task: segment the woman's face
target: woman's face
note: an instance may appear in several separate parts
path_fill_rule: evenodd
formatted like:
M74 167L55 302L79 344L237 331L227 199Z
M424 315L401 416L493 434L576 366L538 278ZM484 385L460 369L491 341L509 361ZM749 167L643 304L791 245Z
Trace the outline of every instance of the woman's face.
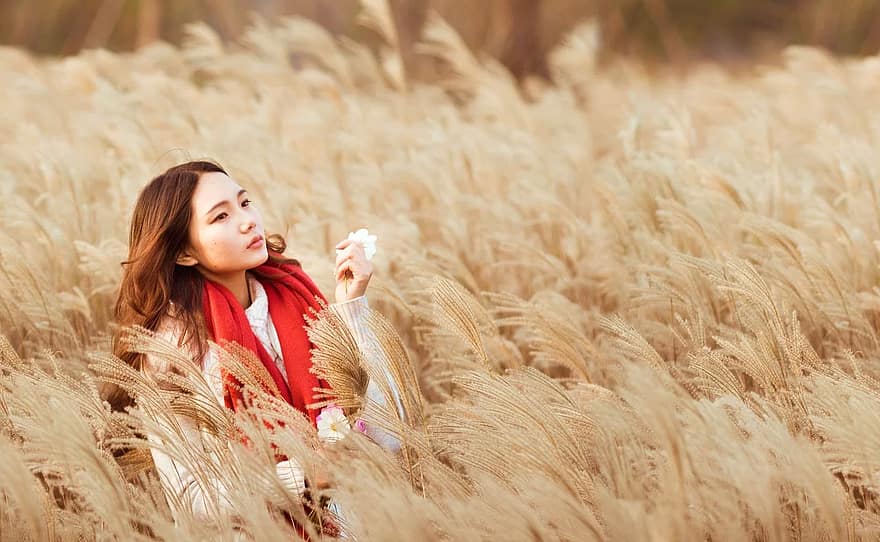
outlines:
M261 214L251 203L245 190L225 174L218 172L202 173L191 200L192 216L189 226L189 245L179 257L177 262L183 265L198 265L201 271L208 276L219 276L239 273L256 267L266 262L268 254Z

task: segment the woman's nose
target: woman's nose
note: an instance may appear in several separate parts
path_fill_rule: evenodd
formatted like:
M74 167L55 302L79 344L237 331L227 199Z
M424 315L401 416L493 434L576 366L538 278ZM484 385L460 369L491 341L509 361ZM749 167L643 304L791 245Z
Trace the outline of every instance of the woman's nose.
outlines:
M250 231L255 228L256 225L254 220L248 220L244 222L243 222L241 226L242 232L246 233Z

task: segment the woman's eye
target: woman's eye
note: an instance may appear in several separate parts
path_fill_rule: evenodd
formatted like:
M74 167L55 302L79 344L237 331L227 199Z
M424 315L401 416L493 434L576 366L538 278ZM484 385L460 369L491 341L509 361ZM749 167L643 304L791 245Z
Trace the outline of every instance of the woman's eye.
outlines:
M223 212L216 216L213 222L215 222L219 220L221 220L227 216L227 213Z
M242 206L249 206L251 202L251 200L250 199L246 199L242 202Z

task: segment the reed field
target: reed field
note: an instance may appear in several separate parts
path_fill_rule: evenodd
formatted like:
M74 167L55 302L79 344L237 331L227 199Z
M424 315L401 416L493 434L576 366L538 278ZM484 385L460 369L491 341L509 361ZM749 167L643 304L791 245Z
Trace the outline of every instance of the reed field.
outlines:
M174 347L141 330L129 330L131 345L180 365L191 393L181 395L109 355L113 308L127 247L130 213L140 188L169 166L191 159L216 159L249 191L270 232L279 233L324 293L333 294L334 244L360 226L379 236L370 288L370 324L402 395L406 417L384 409L372 420L403 440L402 453L388 454L359 433L322 449L306 420L289 413L292 431L270 438L309 469L322 463L335 481L327 492L347 512L345 530L356 540L867 541L880 539L880 174L880 59L836 59L815 48L788 48L779 63L733 72L709 63L676 75L623 59L599 65L597 27L582 23L547 57L554 84L528 78L520 85L493 59L473 54L441 18L430 18L416 49L438 74L430 84L409 77L397 49L394 26L377 2L368 2L363 21L385 42L376 50L331 35L304 18L257 20L235 43L224 43L208 25L190 24L181 47L157 43L126 54L90 49L68 58L38 58L16 48L0 48L0 511L0 540L291 540L295 536L271 502L296 503L274 477L265 430L210 403L210 392ZM197 467L207 489L212 476L232 488L233 517L172 516L154 473L143 433L172 411L198 417L211 431L204 450L187 449L169 433L167 452ZM348 332L324 312L311 325L316 363L348 406L358 406L366 370ZM142 408L113 413L100 396L110 382L145 398ZM247 428L257 446L247 449L219 436L235 423Z

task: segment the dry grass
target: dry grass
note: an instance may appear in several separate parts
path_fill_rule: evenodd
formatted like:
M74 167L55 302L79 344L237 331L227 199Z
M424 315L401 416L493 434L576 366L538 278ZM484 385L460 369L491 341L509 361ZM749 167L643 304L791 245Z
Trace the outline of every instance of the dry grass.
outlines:
M161 384L109 357L110 318L133 200L145 182L164 167L191 157L215 157L251 190L271 229L280 233L324 292L332 291L332 245L354 227L367 226L380 237L369 319L403 393L404 417L388 409L374 420L402 439L403 452L393 458L357 434L323 455L314 451L315 433L271 397L261 397L268 415L284 416L295 430L273 437L280 448L312 467L323 462L337 480L331 493L349 512L347 529L359 540L875 540L880 534L880 344L878 340L880 232L876 151L880 120L873 107L880 88L878 59L838 62L812 49L789 49L785 65L734 77L708 65L682 78L645 75L638 65L616 64L597 71L589 26L553 56L562 87L530 88L527 100L498 66L472 57L443 23L433 21L422 50L449 64L449 78L437 86L406 84L390 38L381 65L355 43L337 43L307 21L291 20L256 26L237 47L223 46L208 27L193 26L183 49L156 45L127 56L94 51L60 61L35 61L17 49L0 49L0 100L5 121L0 131L0 410L0 539L231 539L234 529L261 540L290 536L276 509L294 503L273 476L269 436L257 425L215 407L206 384L184 366ZM206 478L217 477L230 486L237 520L209 523L184 515L174 522L148 467L144 428L165 433L168 452ZM350 336L325 315L312 332L323 351L319 364L356 408L365 372ZM109 412L97 394L102 379L144 394L150 406L127 414ZM196 415L217 435L201 451L186 448L170 413ZM180 365L179 352L144 333L132 332L132 344ZM237 422L248 430L256 448L247 450L226 438ZM123 444L141 450L116 463L109 452ZM384 32L381 13L369 23ZM291 70L291 53L304 64Z

